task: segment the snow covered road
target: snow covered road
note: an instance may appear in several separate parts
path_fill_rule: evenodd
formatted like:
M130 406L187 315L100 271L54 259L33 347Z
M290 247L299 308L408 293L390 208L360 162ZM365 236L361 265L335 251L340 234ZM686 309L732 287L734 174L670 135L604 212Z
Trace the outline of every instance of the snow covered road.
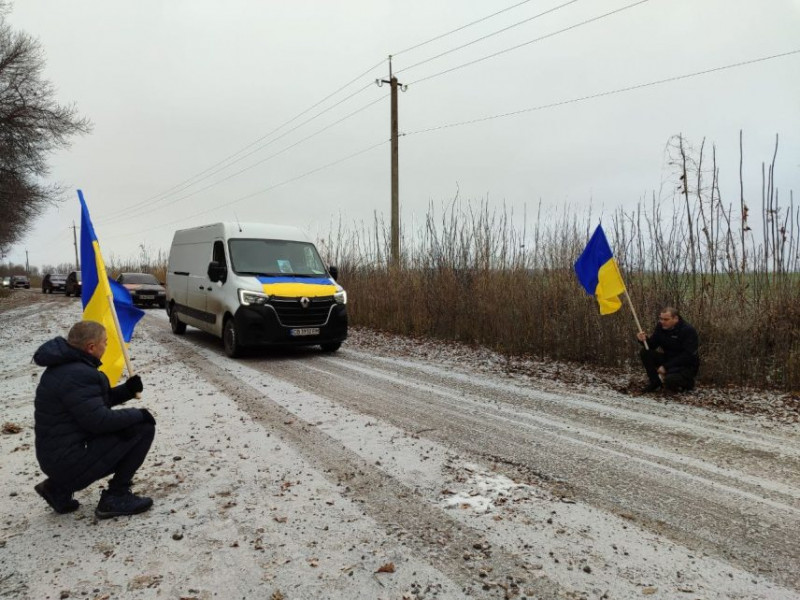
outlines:
M2 420L22 426L21 433L0 435L1 473L8 492L0 503L0 597L58 598L62 591L91 597L248 598L637 598L800 598L800 429L795 425L620 394L590 383L572 387L487 366L486 354L426 344L359 331L334 356L311 349L254 353L237 361L226 358L216 340L190 327L184 337L171 334L164 311L151 310L137 329L131 351L146 386L143 402L159 420L156 444L142 470L139 489L155 498L154 510L143 516L97 523L91 512L99 484L76 495L86 505L73 515L53 516L31 488L40 479L32 449L32 396L40 370L29 362L38 344L65 331L81 315L78 301L28 294L29 301L0 311L0 371L5 389Z

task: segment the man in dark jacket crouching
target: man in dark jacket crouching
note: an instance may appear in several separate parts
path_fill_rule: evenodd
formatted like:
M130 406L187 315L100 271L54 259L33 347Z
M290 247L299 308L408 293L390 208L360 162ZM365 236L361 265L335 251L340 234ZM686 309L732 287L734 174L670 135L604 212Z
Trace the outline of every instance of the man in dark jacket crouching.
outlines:
M641 349L640 356L648 376L649 382L642 392L649 393L663 388L671 392L687 391L693 389L694 381L699 369L698 344L698 336L694 327L682 319L677 310L672 307L666 307L661 310L656 328L649 337L643 332L637 333L637 338L640 343L647 343L649 349Z
M102 324L92 321L80 321L71 328L66 339L58 337L43 344L34 355L35 364L46 367L37 388L35 400L35 443L37 460L48 479L35 486L35 490L58 514L69 513L79 508L79 502L72 497L74 492L85 488L97 480L113 474L107 489L102 491L95 513L99 519L141 513L153 506L150 498L135 495L131 491L132 478L145 459L154 438L156 422L147 409L127 408L114 410L110 407L125 403L144 388L138 375L129 378L124 384L111 388L105 374L98 370L107 342L106 330Z

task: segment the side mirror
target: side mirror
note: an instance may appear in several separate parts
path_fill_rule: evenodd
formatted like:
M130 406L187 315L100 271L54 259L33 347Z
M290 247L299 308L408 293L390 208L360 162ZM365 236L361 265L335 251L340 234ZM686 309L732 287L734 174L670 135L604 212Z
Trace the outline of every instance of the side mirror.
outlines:
M339 276L338 268L335 266L329 266L328 269L329 273L334 280L338 280L338 274Z
M227 277L227 269L225 265L215 261L209 263L207 274L211 282L220 282L224 283Z

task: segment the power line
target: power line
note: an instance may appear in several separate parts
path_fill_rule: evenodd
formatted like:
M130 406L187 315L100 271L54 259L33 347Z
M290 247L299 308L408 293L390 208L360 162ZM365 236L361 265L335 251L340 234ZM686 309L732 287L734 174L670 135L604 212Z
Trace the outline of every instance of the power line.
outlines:
M533 16L517 22L496 31L483 36L469 42L446 51L421 61L397 71L397 73L404 72L452 53L465 48L482 41L536 19L559 10L580 0L569 0L569 1Z
M323 115L364 91L373 86L371 82L362 87L336 103L318 113L278 136L259 146L224 166L195 181L190 185L183 188L190 187L222 171L269 146L293 132ZM163 195L162 198L168 197L183 190L178 190L170 194Z
M251 148L312 110L354 83L384 63L385 59L382 60L323 98L287 121L230 155L205 169L170 188L161 193L157 194L146 199L150 200L159 198L186 184ZM356 93L368 88L368 84ZM349 98L356 94L352 94Z
M408 136L426 133L518 115L563 106L597 98L614 95L645 88L723 71L793 55L800 54L800 48L788 52L752 59L718 67L606 91L552 103L505 113L448 124L405 133L403 135ZM198 213L193 216L198 216L224 208L287 184L301 179L344 162L386 144L390 140L384 140L332 162L313 169L291 178ZM185 222L185 218L159 225L144 230L112 237L116 238L137 235L178 223Z
M526 113L548 109L602 97L609 96L631 91L717 72L788 56L800 53L800 48L783 53L749 60L705 70L621 88L538 106L500 114L479 118L408 132L403 134L407 136L420 134L502 118L514 116Z
M523 0L523 1L479 19L471 22L445 33L439 35L393 54L395 57L406 52L413 50L443 38L493 17L518 7L531 1L532 0Z
M369 83L351 95L278 137L265 144L259 146L253 150L231 162L228 162L288 125L348 87L353 83L382 64L382 60L319 101L276 128L241 149L182 182L160 193L150 197L143 201L130 206L123 210L123 214L130 214L144 207L153 205L158 201L181 192L215 175L266 147L274 142L332 109L371 86ZM491 14L450 31L395 53L397 55L413 50L462 30L530 2L530 0L523 1ZM409 69L487 38L502 32L579 0L571 0L565 4L518 23L465 45L428 59L405 69ZM211 186L207 186L198 191L204 190Z
M312 134L286 147L281 150L242 169L234 173L212 183L204 187L167 202L165 206L171 206L185 199L216 186L258 166L280 155L327 130L385 99L388 94L378 98ZM110 220L119 220L115 218Z
M135 211L159 203L162 204L153 210L158 210L162 207L171 206L185 199L207 190L233 178L258 166L317 136L383 100L389 94L385 94L348 114L334 122L275 153L223 178L213 182L199 189L190 192L172 200L166 200L167 197L156 199L145 204L141 204L126 208L102 223L109 223L130 218L131 210ZM219 172L219 170L196 182L197 183ZM252 154L251 153L242 157L242 159ZM284 136L287 132L274 141Z
M160 203L171 196L178 194L218 174L250 156L260 151L370 87L371 83L364 86L355 92L277 137L261 145L259 143L335 95L380 65L381 61L321 100L283 124L231 155L192 177L160 194L151 197L143 201L130 205L109 219L98 221L102 224L128 217L143 209ZM606 17L650 0L640 0L633 4L564 29L491 55L416 81L417 83L504 53L574 28ZM565 3L534 16L413 65L404 69L405 71L498 34L529 21L565 7L579 0L570 0ZM261 164L297 145L293 145L267 158L209 185L179 197L176 202L213 187ZM526 3L527 0L461 27L454 32ZM329 128L330 126L303 139L300 143ZM255 145L258 147L245 154L241 154ZM406 50L425 45L422 43ZM444 34L435 38L436 40L449 34Z
M325 109L275 138L232 161L212 171L213 167L210 167L190 180L170 189L174 191L154 196L140 202L128 206L115 216L129 215L148 206L152 206L201 182L225 170L252 155L258 152L314 120L371 87L373 83L369 83L335 104ZM99 224L107 223L112 219L98 220ZM202 173L208 173L201 177ZM216 164L221 165L224 161ZM239 151L240 154L244 149Z
M334 161L313 169L291 178L238 198L223 204L217 205L210 209L204 211L193 213L193 216L200 216L232 205L301 179L344 162L388 143L390 140L387 139L360 150ZM176 220L135 232L110 237L114 239L138 235L168 226L180 223L185 223L186 218Z
M621 12L645 3L651 0L640 0L620 8L551 33L480 58L420 79L406 85L413 85L478 63L507 53L526 46L546 39L608 17Z

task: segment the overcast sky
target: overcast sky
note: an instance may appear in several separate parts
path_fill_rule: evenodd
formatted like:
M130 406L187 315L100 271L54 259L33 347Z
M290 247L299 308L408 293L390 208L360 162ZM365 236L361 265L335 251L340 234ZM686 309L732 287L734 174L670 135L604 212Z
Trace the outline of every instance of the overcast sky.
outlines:
M644 0L547 0L478 2L463 0L291 0L140 0L131 3L112 0L17 0L8 18L13 26L39 38L47 54L46 78L55 85L59 102L72 103L94 123L94 131L51 158L52 178L71 190L64 202L44 215L5 260L24 264L26 248L32 266L74 261L71 222L80 223L76 188L83 188L105 259L136 257L140 243L152 252L168 250L174 230L224 220L293 224L323 238L340 218L347 224L371 223L374 213L388 221L390 210L389 88L371 83L388 75L387 55L394 54L393 68L408 90L400 94L400 215L405 228L422 220L431 202L438 209L455 196L513 209L519 220L526 205L529 221L540 199L547 210L567 204L578 216L632 206L655 191L671 207L672 191L660 187L673 174L664 157L669 136L681 133L694 143L716 144L723 198L738 205L739 130L744 130L746 191L756 209L760 204L761 162L771 160L776 133L781 137L775 178L783 199L800 190L800 53L618 94L422 133L413 132L542 106L800 49L800 0ZM443 72L522 44L519 48L443 74ZM516 24L508 30L455 51L460 46ZM473 25L462 27L516 4L520 5ZM353 80L351 84L311 110L307 110ZM618 13L579 25L620 8Z

